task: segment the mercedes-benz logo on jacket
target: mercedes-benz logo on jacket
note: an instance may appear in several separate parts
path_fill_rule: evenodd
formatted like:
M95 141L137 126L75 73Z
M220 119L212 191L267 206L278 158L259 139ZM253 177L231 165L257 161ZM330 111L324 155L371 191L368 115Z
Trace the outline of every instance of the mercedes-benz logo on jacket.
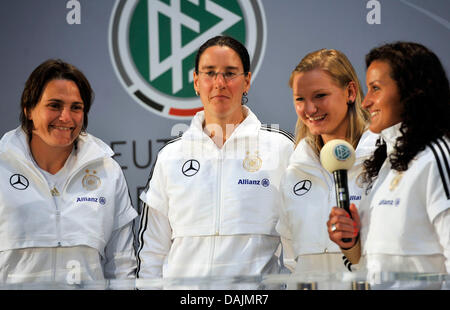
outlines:
M29 182L27 178L24 176L20 174L13 174L10 178L10 185L14 188L18 190L24 190L29 186Z
M310 180L302 180L294 185L293 191L295 195L300 196L301 196L307 193L311 188L311 186L312 184Z
M184 163L182 168L182 172L185 176L190 177L194 175L198 172L200 168L200 164L197 160L193 159L190 159Z

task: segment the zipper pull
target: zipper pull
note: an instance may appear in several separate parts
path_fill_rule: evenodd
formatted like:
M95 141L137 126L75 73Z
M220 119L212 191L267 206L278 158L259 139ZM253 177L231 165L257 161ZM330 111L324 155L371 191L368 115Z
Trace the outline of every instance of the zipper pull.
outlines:
M60 196L60 194L55 185L54 188L50 191L52 196Z

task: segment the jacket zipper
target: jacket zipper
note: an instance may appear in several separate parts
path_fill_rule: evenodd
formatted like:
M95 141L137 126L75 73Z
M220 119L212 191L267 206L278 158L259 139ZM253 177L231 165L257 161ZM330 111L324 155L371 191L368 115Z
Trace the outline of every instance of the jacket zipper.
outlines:
M61 242L61 213L59 209L58 205L54 200L57 198L53 197L52 198L54 202L55 208L55 209L56 231L57 229L57 247L59 247L62 245Z
M223 161L222 154L220 151L219 155L218 164L218 169L217 186L218 190L217 197L217 211L216 216L215 235L219 235L220 229L220 217L221 213L222 197L222 167Z
M57 232L57 247L61 247L62 246L61 239L61 211L58 206L58 205L55 201L56 198L51 193L55 207L56 226ZM89 161L81 166L72 173L71 174L64 184L62 189L60 194L64 193L67 187L70 182L74 177L77 174L90 164L98 160L99 159L97 159ZM57 197L61 197L59 194Z
M333 204L333 198L335 195L335 189L333 188L334 180L332 174L321 169L320 170L324 177L324 183L327 185L328 189L328 206L332 207L331 206L337 204L334 202ZM329 251L327 246L329 238L327 234L324 234L322 239L322 243L324 247L323 253L328 253ZM327 218L329 214L326 214L325 218ZM329 209L328 213L331 211Z
M209 272L210 276L213 276L212 272L214 264L214 260L216 243L216 239L219 235L220 231L221 205L222 207L222 162L223 164L222 149L219 153L218 163L217 184L216 210L215 229L214 234L211 239L210 263Z
M56 280L56 254L57 248L53 248L52 251L52 271L51 282L55 282Z
M37 176L48 191L47 192L50 198L49 200L53 203L54 208L55 212L55 227L56 233L57 247L61 246L60 238L61 234L60 227L60 212L57 205L55 201L55 199L52 193L52 190L47 182L46 178L45 178L39 170L33 165L29 163L28 162L25 166Z
M48 193L53 204L54 205L55 215L56 236L57 244L56 246L58 247L62 246L61 241L61 212L59 208L57 203L55 202L55 198L52 193L52 189L49 186L46 179L42 174L34 165L26 164L25 166L35 173L48 190ZM66 181L61 191L61 194L64 193L66 188L75 175L86 167L92 163L100 159L98 158L87 162L74 171Z

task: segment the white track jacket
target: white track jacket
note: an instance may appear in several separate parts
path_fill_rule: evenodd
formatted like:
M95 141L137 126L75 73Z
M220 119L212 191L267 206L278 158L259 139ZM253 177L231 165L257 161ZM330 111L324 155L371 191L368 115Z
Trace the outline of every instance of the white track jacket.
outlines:
M418 153L409 165L408 169L401 174L392 169L388 157L383 164L368 196L363 198L360 208L361 226L361 243L363 256L366 260L366 266L372 275L383 272L450 273L450 141L446 138L440 138L435 141L430 141L425 150ZM388 156L393 152L395 143L400 134L400 123L382 131L381 135L386 143Z
M346 270L339 247L329 239L326 223L332 207L336 206L335 189L333 175L323 168L319 158L304 138L299 143L290 159L290 163L282 179L281 186L283 201L277 229L281 236L285 248L292 248L294 258L297 262L285 262L292 270L294 265L297 272L321 272L321 273L342 271ZM357 182L357 178L361 174L363 161L369 158L375 148L375 144L378 136L367 130L361 137L355 152L356 159L354 165L348 172L348 185L350 196L350 202L358 206L361 199L363 189L361 182Z
M53 281L71 284L77 284L83 281L133 277L136 266L133 244L132 223L137 214L131 204L125 179L119 165L111 157L114 153L104 142L88 134L79 136L77 149L72 153L75 159L64 187L57 189L58 193L53 195L46 179L34 163L29 147L27 136L20 127L5 134L0 141L0 282L6 283L43 282Z
M233 132L220 150L203 130L204 112L199 112L193 119L190 127L181 137L169 143L160 151L146 191L142 193L141 199L144 203L139 234L138 265L138 278L171 277L193 277L255 275L279 272L279 265L275 254L280 244L279 236L275 229L280 201L279 183L293 149L292 136L278 129L262 126L259 120L247 107L243 107L247 114L246 118Z

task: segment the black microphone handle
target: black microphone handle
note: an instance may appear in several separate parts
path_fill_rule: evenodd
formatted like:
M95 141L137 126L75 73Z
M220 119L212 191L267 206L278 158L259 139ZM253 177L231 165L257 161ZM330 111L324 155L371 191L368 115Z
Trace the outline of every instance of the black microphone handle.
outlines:
M344 209L349 215L351 218L351 213L349 208L350 204L350 200L348 186L347 170L337 170L333 172L335 184L335 190L337 206ZM342 241L345 242L350 242L352 238L343 238Z

